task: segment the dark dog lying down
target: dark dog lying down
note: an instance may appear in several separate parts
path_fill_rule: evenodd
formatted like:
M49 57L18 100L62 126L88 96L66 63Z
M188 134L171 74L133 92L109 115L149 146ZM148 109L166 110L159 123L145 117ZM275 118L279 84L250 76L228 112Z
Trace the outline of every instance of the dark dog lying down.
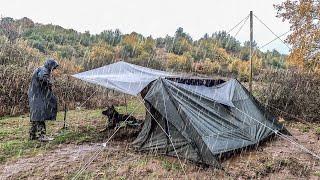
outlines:
M126 125L131 126L135 126L133 127L139 126L141 125L135 117L127 115L124 115L117 112L113 105L109 107L106 110L102 111L102 114L108 117L108 122L107 129L113 128L120 125L121 122L126 121Z

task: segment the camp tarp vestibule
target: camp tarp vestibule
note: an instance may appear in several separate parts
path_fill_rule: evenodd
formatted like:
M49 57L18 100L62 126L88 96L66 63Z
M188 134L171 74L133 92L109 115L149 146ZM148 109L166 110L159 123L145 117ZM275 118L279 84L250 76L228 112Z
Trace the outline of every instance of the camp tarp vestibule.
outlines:
M77 78L128 94L137 96L142 90L148 86L147 92L144 98L147 111L143 127L133 144L139 151L153 151L173 156L176 156L175 149L179 156L196 162L219 166L217 158L220 155L244 148L249 146L256 145L270 136L276 131L285 130L283 126L277 123L276 119L265 110L245 88L237 80L233 79L226 82L209 79L194 79L181 77L165 72L151 69L123 62L119 62L74 75Z

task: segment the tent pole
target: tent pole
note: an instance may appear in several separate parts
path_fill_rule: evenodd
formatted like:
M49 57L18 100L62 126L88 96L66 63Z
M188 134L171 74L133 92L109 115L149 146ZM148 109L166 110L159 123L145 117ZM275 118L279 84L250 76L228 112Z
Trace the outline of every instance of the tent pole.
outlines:
M252 87L253 71L253 61L252 63L253 59L253 13L254 12L250 11L250 68L249 83L249 89L251 94L252 92Z

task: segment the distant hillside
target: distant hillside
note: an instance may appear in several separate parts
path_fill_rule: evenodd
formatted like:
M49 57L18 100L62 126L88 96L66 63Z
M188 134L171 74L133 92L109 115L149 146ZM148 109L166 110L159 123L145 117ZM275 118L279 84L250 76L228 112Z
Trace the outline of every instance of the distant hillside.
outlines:
M103 89L96 93L96 98L89 102L85 100L97 89L78 82L68 75L102 66L122 59L128 62L152 68L173 71L177 71L190 74L236 78L241 81L247 81L249 76L249 45L248 41L242 44L236 39L223 31L207 34L197 40L193 39L188 33L184 32L183 28L178 28L173 36L168 36L160 38L147 37L135 32L124 34L117 30L106 30L98 34L82 33L56 25L49 24L45 25L34 22L29 18L15 19L7 17L0 20L0 111L0 115L15 115L24 113L28 111L27 93L30 77L35 67L40 66L47 57L53 57L59 60L60 66L56 73L55 90L60 102L65 102L72 109L82 102L88 102L84 105L88 108L96 108L103 107L107 101L103 101L109 92ZM319 77L311 74L299 71L295 71L297 67L292 67L287 64L287 57L274 50L265 53L258 50L258 45L254 43L254 94L263 102L281 110L312 121L318 120L319 114L319 91L315 88L319 86ZM73 92L82 92L75 96ZM63 103L59 106L62 108Z
M29 51L39 59L48 56L52 56L60 60L69 60L73 61L83 70L91 69L121 59L137 64L158 69L171 69L177 71L184 71L208 74L221 73L234 73L241 76L246 77L248 73L249 47L248 41L242 44L236 39L223 31L216 32L211 34L205 34L202 38L195 40L180 27L176 31L174 37L168 36L161 38L145 37L139 33L133 32L129 34L124 34L117 30L106 30L98 34L90 34L89 32L81 33L71 29L66 29L58 25L34 23L30 18L14 19L9 17L1 18L0 25L0 41L2 46L9 45L16 48L23 47ZM285 68L285 56L275 50L264 53L257 49L257 45L255 42L255 54L254 61L256 70L270 67ZM8 60L2 60L7 57L2 57L1 62L8 63Z

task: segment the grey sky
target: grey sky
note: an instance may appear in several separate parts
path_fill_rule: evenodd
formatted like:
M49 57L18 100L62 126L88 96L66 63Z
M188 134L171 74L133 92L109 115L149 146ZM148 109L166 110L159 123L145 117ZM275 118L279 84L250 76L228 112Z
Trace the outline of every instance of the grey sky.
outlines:
M144 35L151 35L154 37L163 37L167 34L172 35L178 27L183 27L195 40L201 37L206 33L210 34L219 30L229 30L242 19L252 10L262 20L277 34L281 34L289 30L289 24L284 22L280 19L275 17L276 12L272 4L278 4L282 0L195 0L191 1L187 0L89 0L54 0L50 1L42 0L1 0L0 7L0 14L3 16L9 16L15 18L29 17L36 22L56 24L66 28L71 28L83 32L88 29L91 33L97 33L107 29L119 29L125 33L135 31ZM254 38L260 46L275 38L267 29L256 20L254 20ZM275 48L281 52L287 53L289 49L278 40L263 49L263 50ZM249 39L249 21L236 37L242 42ZM236 29L230 34L235 35L237 31Z

